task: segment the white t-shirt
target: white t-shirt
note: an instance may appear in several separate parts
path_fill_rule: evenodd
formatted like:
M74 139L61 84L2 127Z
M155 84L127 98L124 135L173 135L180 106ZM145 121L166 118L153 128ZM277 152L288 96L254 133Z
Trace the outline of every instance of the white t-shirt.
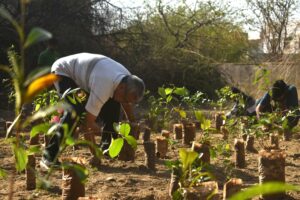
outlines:
M77 85L89 93L88 101L85 107L87 111L97 117L101 109L104 104L108 99L113 97L114 92L116 88L124 76L131 74L124 66L117 62L105 56L97 54L84 53L80 53L69 56L61 58L54 62L51 69L52 72L58 75L66 76L74 80ZM95 63L95 66L92 70L89 76L88 67L91 62ZM95 62L95 58L97 61Z

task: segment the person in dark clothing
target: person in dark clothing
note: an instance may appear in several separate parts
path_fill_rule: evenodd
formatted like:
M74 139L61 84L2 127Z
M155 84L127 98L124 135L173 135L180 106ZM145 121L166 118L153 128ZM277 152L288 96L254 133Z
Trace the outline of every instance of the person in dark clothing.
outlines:
M292 128L298 124L299 119L298 98L297 90L295 86L293 85L288 85L282 80L277 80L272 86L271 90L265 93L263 97L257 101L256 112L258 118L260 117L261 113L269 112L273 112L276 110L280 111L283 115L284 116L290 111L295 111L293 115L287 117L288 121L288 124L289 128ZM273 100L274 104L271 104Z
M237 98L235 100L234 105L231 110L227 113L226 114L226 118L228 119L234 116L255 116L255 99L252 97L243 92L239 89L235 87L231 87L231 91L233 94L237 94Z

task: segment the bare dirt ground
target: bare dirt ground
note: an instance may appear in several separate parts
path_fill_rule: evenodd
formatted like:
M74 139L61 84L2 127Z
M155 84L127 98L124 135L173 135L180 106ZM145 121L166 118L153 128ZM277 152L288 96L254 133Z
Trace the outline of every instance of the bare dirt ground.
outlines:
M103 158L101 167L97 169L87 165L89 172L89 176L85 187L86 193L86 197L94 197L102 200L135 200L139 199L150 200L159 200L170 199L168 195L170 172L164 164L165 160L174 160L178 158L178 148L185 147L180 141L176 144L169 147L169 151L166 159L157 159L156 167L157 171L149 171L145 166L143 145L140 139L134 162L126 162L115 159L111 159ZM37 199L41 200L52 199L61 199L62 172L60 170L54 172L50 178L52 185L48 191L39 189L27 191L25 187L26 182L24 173L16 174L13 181L14 194L13 199ZM280 141L280 148L285 150L287 155L286 162L286 182L288 183L300 185L300 134L294 134L292 141ZM0 139L0 168L5 169L8 173L8 177L0 180L0 199L7 199L12 175L15 170L13 154L10 145L6 143L3 134ZM242 178L245 185L252 185L258 183L258 153L246 153L246 162L247 165L245 169L239 169L233 168L231 177ZM225 171L222 157L217 157L211 161L211 170L218 182L220 195L222 193L223 185L228 175ZM64 155L81 156L88 159L90 154L88 149L82 147L76 151L69 149ZM300 199L300 192L288 192L287 199ZM221 134L212 134L213 139L212 144L214 145L221 141ZM37 154L37 172L45 176L45 171L40 168L39 164L40 156ZM154 140L158 133L153 133L150 139ZM201 133L198 129L197 138L201 137ZM233 144L233 138L229 137L230 144ZM256 142L254 146L258 149L260 148ZM234 157L232 153L231 161L234 162ZM9 118L8 115L3 117Z

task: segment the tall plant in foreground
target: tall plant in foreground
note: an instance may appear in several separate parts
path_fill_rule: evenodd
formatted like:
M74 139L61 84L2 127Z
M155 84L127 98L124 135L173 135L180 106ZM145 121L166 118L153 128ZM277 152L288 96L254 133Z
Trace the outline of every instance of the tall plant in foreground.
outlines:
M8 66L0 64L0 69L10 75L12 84L14 89L15 113L15 119L7 131L6 137L11 144L15 159L16 170L20 172L25 169L28 162L28 156L37 151L37 148L27 148L21 131L27 126L30 125L29 120L24 118L22 107L30 102L39 92L48 87L58 80L57 76L53 74L46 74L50 71L47 69L42 69L33 72L26 76L25 75L25 52L28 48L37 43L52 38L52 34L40 28L33 28L26 36L24 30L26 8L28 1L24 1L20 0L20 6L21 10L20 21L15 20L8 11L1 7L0 8L0 16L9 22L15 29L19 37L19 47L18 54L14 48L9 49L8 52L9 65ZM55 110L56 106L50 109L41 111L35 114L31 119L35 119L40 118ZM12 199L15 173L14 172L11 181L9 195L9 199ZM15 132L15 135L11 135L13 128Z

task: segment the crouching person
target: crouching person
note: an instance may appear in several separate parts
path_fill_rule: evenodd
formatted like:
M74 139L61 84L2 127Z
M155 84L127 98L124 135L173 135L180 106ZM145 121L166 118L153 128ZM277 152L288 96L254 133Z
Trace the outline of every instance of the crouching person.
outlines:
M76 116L84 116L83 124L81 126L88 135L86 139L95 144L95 134L101 134L102 136L100 145L102 150L108 149L112 139L117 137L112 124L119 121L122 107L129 121L134 122L133 105L141 100L144 94L145 88L144 82L136 76L131 74L123 65L105 56L96 54L84 53L80 53L58 59L52 66L51 72L59 76L59 82L55 83L56 89L61 96L68 90L79 88L87 93L87 97L85 101L79 101L75 102L70 100L69 98L65 98L66 102L72 107L73 111L66 110L59 124L67 124L70 129L76 126L77 121L72 112L76 111ZM53 136L44 151L41 162L41 166L48 168L52 165L59 165L57 157L60 145L64 135L64 130L60 127ZM103 129L95 122L98 117L103 123ZM95 152L91 149L95 160Z

